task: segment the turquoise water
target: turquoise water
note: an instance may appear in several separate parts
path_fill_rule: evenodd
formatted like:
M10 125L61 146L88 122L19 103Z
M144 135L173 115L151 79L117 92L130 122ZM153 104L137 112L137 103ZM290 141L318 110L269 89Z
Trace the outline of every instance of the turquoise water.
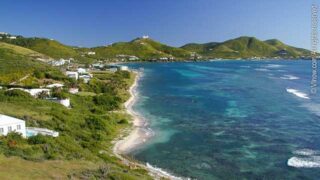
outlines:
M151 127L156 135L145 144L131 153L136 159L153 165L178 176L202 179L316 179L320 177L320 100L319 95L310 95L311 61L217 61L213 62L189 63L143 63L129 64L130 68L145 69L138 88L139 98L138 102L134 105L134 109L148 119Z
M26 136L28 137L35 136L37 133L33 131L29 130L26 130Z

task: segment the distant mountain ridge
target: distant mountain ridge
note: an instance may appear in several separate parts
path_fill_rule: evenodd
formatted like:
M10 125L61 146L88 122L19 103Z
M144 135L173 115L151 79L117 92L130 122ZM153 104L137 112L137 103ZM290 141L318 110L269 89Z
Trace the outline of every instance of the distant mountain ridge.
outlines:
M285 44L278 40L274 39L262 41L254 37L243 36L238 38L229 40L219 43L215 42L211 43L197 44L193 43L191 44L187 44L181 47L181 48L186 50L195 52L208 58L229 58L233 59L240 58L249 58L256 57L275 58L277 57L282 58L296 58L310 56L310 51L300 48L293 47Z
M190 43L180 47L173 47L159 42L147 37L137 38L128 42L119 42L106 46L101 46L90 48L81 48L65 45L55 40L44 38L28 38L21 36L16 36L13 38L8 34L0 34L0 42L4 42L10 44L23 47L35 51L52 58L74 58L82 62L90 62L96 60L107 60L111 61L126 60L186 60L205 59L220 58L227 59L250 58L304 58L310 56L310 51L300 48L287 45L277 39L273 39L262 41L254 37L244 36L222 42L211 42L202 44L194 43Z

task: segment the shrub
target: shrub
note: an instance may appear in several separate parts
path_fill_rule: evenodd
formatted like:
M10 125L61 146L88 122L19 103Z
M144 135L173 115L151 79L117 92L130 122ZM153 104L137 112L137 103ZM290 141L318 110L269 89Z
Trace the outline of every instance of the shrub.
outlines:
M95 104L102 107L103 109L108 110L114 110L119 108L121 103L121 98L107 94L104 94L96 96L95 95L94 100Z

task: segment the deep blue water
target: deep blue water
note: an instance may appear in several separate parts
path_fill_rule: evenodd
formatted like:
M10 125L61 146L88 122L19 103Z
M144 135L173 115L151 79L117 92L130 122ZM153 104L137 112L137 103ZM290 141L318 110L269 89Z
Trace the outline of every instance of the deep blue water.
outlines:
M133 108L148 119L156 135L149 141L130 154L137 159L146 162L179 176L201 179L320 179L320 100L319 95L310 95L311 61L216 61L214 62L184 63L144 63L128 64L132 68L138 69L143 68L143 76L138 85L139 99ZM291 157L291 166L288 165L288 161Z

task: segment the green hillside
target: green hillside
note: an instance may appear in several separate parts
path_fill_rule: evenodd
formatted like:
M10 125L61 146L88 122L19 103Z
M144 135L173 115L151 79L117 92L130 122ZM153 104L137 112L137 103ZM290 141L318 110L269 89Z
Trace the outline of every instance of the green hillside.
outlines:
M176 59L180 59L189 58L191 53L186 50L179 48L168 46L148 38L149 39L147 39L138 38L134 40L129 42L123 42L115 43L109 46L92 48L91 50L95 52L96 52L96 57L101 58L114 58L120 55L129 55L138 57L141 59L155 59L163 57L173 57Z
M69 46L67 46L57 41L44 38L26 38L18 35L17 39L11 39L5 38L1 40L4 41L4 42L24 47L38 52L44 54L53 58L67 58L79 56L76 50Z
M249 37L245 36L225 41L220 43L216 42L213 42L201 44L193 43L187 44L179 48L166 45L148 38L138 38L128 42L121 42L113 43L112 45L89 48L79 48L65 45L57 41L44 38L26 38L18 35L16 39L9 39L10 35L0 35L1 37L0 41L26 48L56 59L61 58L73 58L82 63L91 63L96 60L100 59L105 60L115 61L124 59L128 60L131 55L137 57L141 60L158 60L162 58L167 58L171 60L185 60L192 59L196 56L201 55L203 59L216 58L230 58L234 59L239 58L245 58L260 57L273 58L277 57L282 58L298 58L304 56L309 56L309 51L304 49L289 46L278 40L274 39L262 41L254 37ZM89 52L93 52L96 54L89 54Z
M48 57L35 51L18 46L1 42L0 43L0 84L6 84L11 83L20 79L28 75L33 73L34 71L39 70L50 69L50 67L45 63L35 59L38 58L42 58L42 60L47 59Z
M188 44L181 47L186 50L196 52L202 55L207 58L240 58L263 57L282 57L287 58L291 57L296 58L302 56L308 56L309 51L299 48L292 47L287 45L283 43L278 40L274 40L260 41L259 39L252 37L248 37L245 36L230 40L220 43L216 43L194 44Z

